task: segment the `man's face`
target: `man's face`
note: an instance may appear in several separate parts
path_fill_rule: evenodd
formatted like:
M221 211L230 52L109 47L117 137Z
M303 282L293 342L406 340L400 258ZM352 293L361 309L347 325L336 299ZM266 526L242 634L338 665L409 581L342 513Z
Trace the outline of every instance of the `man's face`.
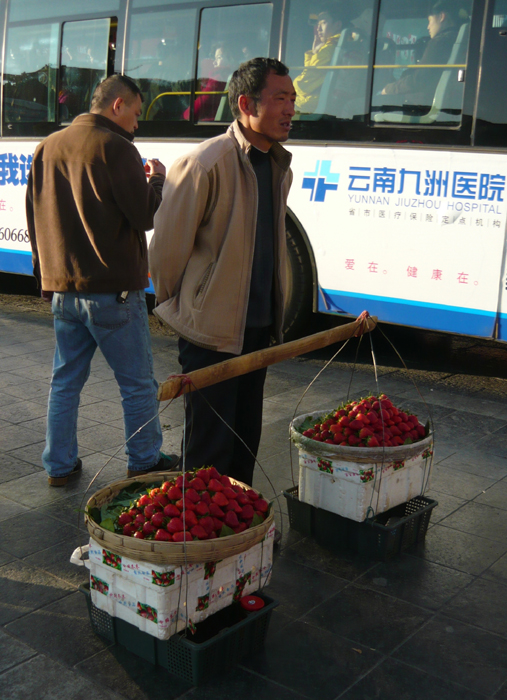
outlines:
M140 95L137 95L128 103L123 100L121 102L118 106L118 113L116 116L115 122L126 131L129 133L134 134L138 127L138 119L142 112L142 101Z
M428 20L428 31L431 39L433 38L440 32L443 19L443 15L440 13L435 15L429 15Z
M296 96L291 78L287 76L281 76L271 72L267 77L266 84L260 95L260 99L255 105L255 113L250 120L250 127L270 145L274 142L285 142L288 138L291 127L291 122L295 112L294 106Z
M333 21L331 17L327 13L323 13L319 15L317 27L317 34L320 42L324 43L330 38L336 34L339 30L339 23Z

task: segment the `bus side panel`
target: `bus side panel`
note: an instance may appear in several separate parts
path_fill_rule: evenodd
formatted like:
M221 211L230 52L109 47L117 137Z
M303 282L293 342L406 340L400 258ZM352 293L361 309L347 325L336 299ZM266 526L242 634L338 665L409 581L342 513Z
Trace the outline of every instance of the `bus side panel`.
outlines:
M305 228L312 243L322 295L319 304L319 311L356 315L365 308L385 321L431 329L491 337L495 334L503 262L506 221L505 191L507 168L503 155L432 150L355 147L312 147L292 146L294 177L289 204Z

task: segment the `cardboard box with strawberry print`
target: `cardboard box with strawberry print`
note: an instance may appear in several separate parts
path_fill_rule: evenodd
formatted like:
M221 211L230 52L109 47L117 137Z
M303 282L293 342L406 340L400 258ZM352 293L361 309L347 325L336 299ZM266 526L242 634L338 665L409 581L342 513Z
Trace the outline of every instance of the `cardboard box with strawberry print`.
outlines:
M272 567L274 528L273 524L264 540L242 553L214 563L192 564L187 567L165 566L130 559L113 555L94 541L90 540L89 560L91 597L95 606L113 616L120 618L161 639L166 639L186 627L190 628L244 595L250 594L269 583Z

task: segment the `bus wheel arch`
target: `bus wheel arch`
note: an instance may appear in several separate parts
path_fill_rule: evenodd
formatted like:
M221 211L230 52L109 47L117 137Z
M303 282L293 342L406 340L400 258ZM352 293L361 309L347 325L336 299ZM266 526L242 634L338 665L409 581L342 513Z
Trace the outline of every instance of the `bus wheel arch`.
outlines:
M286 218L287 268L287 293L284 311L284 340L288 341L311 334L312 317L315 310L317 282L317 272L312 247L302 225L292 211L288 208Z

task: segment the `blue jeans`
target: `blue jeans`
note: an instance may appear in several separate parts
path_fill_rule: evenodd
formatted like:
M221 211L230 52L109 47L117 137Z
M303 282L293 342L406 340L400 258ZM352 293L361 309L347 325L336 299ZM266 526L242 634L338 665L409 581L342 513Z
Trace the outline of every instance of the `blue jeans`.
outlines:
M126 440L151 418L158 416L127 443L125 451L128 456L128 468L134 470L148 469L159 461L162 436L158 415L157 383L154 378L148 318L144 291L129 292L125 303L119 303L114 294L64 292L54 294L52 304L56 342L53 370L48 406L46 445L42 458L43 465L51 477L63 476L71 472L78 460L77 423L80 393L90 373L91 361L98 345L112 370L119 385L122 400Z

